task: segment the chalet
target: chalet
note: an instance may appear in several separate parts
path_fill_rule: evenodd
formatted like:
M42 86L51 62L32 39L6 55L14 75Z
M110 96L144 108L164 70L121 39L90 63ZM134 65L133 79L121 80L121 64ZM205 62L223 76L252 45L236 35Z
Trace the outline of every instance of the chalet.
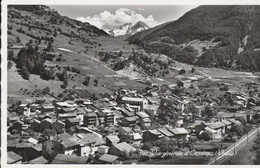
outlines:
M139 112L135 114L139 117L139 121L140 125L144 127L144 126L147 127L151 126L151 121L149 117L150 117L147 113L143 112Z
M7 163L10 164L21 164L22 163L22 159L24 159L19 155L12 151L8 151L10 152L7 152Z
M45 119L50 119L52 118L48 115L44 114L40 114L39 116L38 114L38 119L41 121Z
M225 133L225 126L226 124L220 121L218 121L216 122L206 123L206 126L216 130L221 129L222 129L222 132Z
M52 164L86 164L88 161L88 157L79 156L71 155L61 154L57 154L57 155L53 160L51 163Z
M163 137L163 136L158 130L154 129L155 130L148 130L143 133L143 140L144 142L149 141L154 141L159 139Z
M121 110L120 108L121 114L125 117L131 117L135 115L134 113L129 111L124 108L122 108Z
M53 120L48 118L43 120L42 120L40 124L41 129L43 130L47 129L51 129L52 127Z
M167 128L158 128L157 130L166 137L173 138L174 136L174 134L166 129Z
M56 130L58 132L62 132L63 130L64 128L65 130L65 126L66 124L65 123L59 120L57 120L53 122L51 128L52 126L52 129Z
M52 105L49 104L45 104L41 106L41 112L44 113L48 113L46 112L50 113L48 112L54 112L55 111L55 107Z
M33 104L31 105L30 106L30 112L37 112L35 111L40 110L40 106L41 108L40 104Z
M159 106L160 105L149 105L149 104L144 108L144 112L149 113L147 114L151 115L154 114L152 115L157 115L157 110Z
M98 151L98 147L105 144L104 140L98 136L94 134L90 133L84 134L76 134L75 136L79 139L80 145L80 156L86 156L93 155Z
M132 136L133 140L132 141L132 145L139 146L142 140L142 136L138 133L136 133L134 132Z
M17 121L15 121L12 126L13 129L15 130L22 131L22 129L24 124L25 123L19 120Z
M174 138L177 139L186 139L188 134L190 133L184 128L175 128L173 129L169 128L168 130L174 134Z
M117 161L118 157L113 155L107 154L103 154L105 155L102 155L99 159L100 162L106 164L113 164Z
M133 134L133 131L131 127L120 127L118 133L118 135L129 135Z
M65 134L60 134L54 137L50 137L50 140L44 141L42 147L42 154L46 159L51 160L58 154L73 155L80 155L80 145L78 141L78 138L67 133L63 133Z
M20 114L22 114L26 111L28 110L28 104L21 104L18 106L18 110Z
M230 122L231 122L232 125L239 125L240 127L241 123L241 122L232 118L227 120Z
M115 125L118 125L116 124L121 123L123 117L124 117L121 113L121 112L116 110L115 112L114 110L115 118Z
M66 123L66 128L69 128L73 126L79 125L80 121L80 119L78 118L68 118L67 120L66 118L65 125Z
M120 140L118 136L114 135L110 135L106 136L106 143L108 146L112 146L111 145L119 143Z
M39 120L35 119L34 118L31 122L31 129L35 131L40 131L41 129L41 125L40 127L41 122Z
M122 125L131 127L132 126L136 125L137 121L138 121L138 117L136 116L132 116L134 117L126 117L122 119Z
M102 145L98 147L98 153L103 154L109 153L108 152L110 148L111 147L104 145Z
M136 149L130 145L125 142L120 142L122 143L114 144L112 145L109 151L110 154L118 156L122 156L122 154L126 154L124 153L129 154L131 152L137 151L136 150Z

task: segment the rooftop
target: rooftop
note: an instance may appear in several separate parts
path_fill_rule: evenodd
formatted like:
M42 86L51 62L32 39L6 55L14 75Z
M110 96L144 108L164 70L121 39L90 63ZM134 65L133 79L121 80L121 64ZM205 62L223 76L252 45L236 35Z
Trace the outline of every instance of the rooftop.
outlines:
M132 151L136 151L136 149L130 145L125 142L122 142L120 143L112 145L116 148L121 151L125 151L129 152Z
M28 164L47 164L48 162L48 160L47 160L42 156L39 157L29 161Z
M129 101L142 102L144 101L144 98L132 97L123 97L122 100L125 101Z
M176 135L184 134L188 134L189 132L184 128L176 128L172 129L168 129L169 131Z
M52 162L52 164L86 164L88 160L88 157L84 157L73 155L58 154L54 159Z
M13 151L9 151L8 153L7 151L7 162L8 164L12 164L17 162L23 159L22 158L22 157L14 152Z
M118 159L118 157L113 155L107 154L102 155L99 159L101 161L109 163L113 163L114 161Z

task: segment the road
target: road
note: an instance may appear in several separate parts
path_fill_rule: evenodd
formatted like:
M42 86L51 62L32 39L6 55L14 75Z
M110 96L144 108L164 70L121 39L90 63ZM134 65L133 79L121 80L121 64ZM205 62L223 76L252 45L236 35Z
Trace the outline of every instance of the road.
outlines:
M247 142L251 141L256 137L257 133L257 131L260 131L260 127L257 128L253 130L248 133L248 136L246 135L241 138L236 142L234 143L230 146L223 152L214 158L214 159L207 164L212 165L220 164L229 158L231 156L235 156L233 155L237 152L247 144Z

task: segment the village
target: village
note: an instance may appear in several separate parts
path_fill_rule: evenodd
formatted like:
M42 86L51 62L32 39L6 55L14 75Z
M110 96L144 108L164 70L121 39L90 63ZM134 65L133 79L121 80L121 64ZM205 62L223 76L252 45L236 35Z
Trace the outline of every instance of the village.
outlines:
M79 99L60 101L53 99L23 100L15 104L9 104L8 113L8 163L12 164L16 163L39 164L130 164L135 163L140 164L157 159L166 159L153 153L153 151L162 153L167 152L208 151L214 151L225 149L256 126L254 119L259 116L260 108L260 102L259 93L251 91L247 93L228 91L227 85L221 84L213 86L220 90L221 98L212 96L207 93L201 93L204 88L199 89L192 84L186 85L182 83L171 87L163 85L152 85L143 90L142 93L135 90L125 89L119 89L115 91L113 95L106 95L106 97L98 99ZM258 86L254 83L246 86L251 89ZM178 156L168 156L173 158Z

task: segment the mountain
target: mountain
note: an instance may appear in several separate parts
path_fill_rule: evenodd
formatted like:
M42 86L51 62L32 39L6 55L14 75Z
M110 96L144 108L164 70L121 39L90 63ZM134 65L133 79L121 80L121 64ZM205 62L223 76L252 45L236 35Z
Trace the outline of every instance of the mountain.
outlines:
M127 41L123 41L117 38L112 37L104 31L88 23L84 23L70 18L66 16L61 16L58 12L43 5L8 5L8 21L7 23L8 31L8 94L12 97L36 97L43 96L41 90L48 90L55 96L66 97L67 94L60 94L67 89L72 89L77 92L81 93L82 88L87 91L83 94L99 96L105 93L110 94L115 86L115 78L105 76L117 74L113 70L109 69L97 56L100 51L113 51L117 52L122 49L127 52L137 47L133 45L129 45ZM128 79L122 78L118 78L118 82L128 83ZM132 84L138 82L131 82Z
M238 6L230 5L232 6L223 5L221 6L200 6L188 12L176 21L170 22L135 34L127 39L131 44L137 44L143 46L152 52L160 52L173 57L178 60L182 56L179 52L178 48L189 45L195 48L198 52L197 58L194 58L193 63L200 66L212 67L229 68L240 69L254 71L260 71L260 65L256 65L254 61L259 60L260 38L260 6ZM210 46L202 45L203 42L210 44ZM248 58L246 62L242 61L244 57ZM249 58L248 55L252 55ZM174 48L168 46L173 46Z
M112 36L118 36L129 35L133 35L137 33L138 32L140 32L149 28L144 22L140 21L138 21L138 22L134 24L130 23L127 23L116 28L112 29L107 29L106 32L107 32Z

